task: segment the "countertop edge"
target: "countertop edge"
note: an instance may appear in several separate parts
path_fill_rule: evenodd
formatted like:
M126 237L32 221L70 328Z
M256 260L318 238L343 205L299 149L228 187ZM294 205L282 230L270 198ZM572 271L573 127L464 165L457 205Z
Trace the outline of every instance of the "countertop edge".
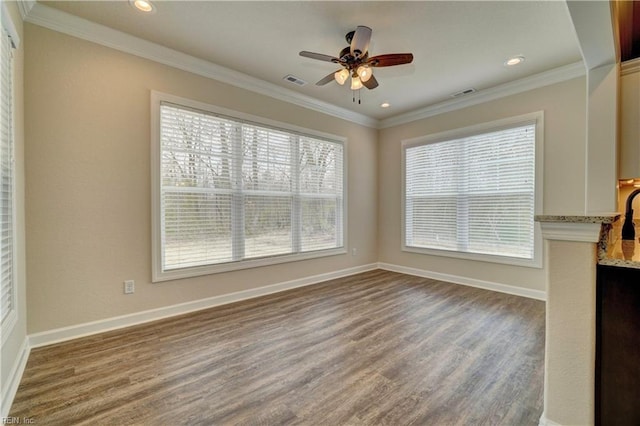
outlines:
M622 216L618 213L613 213L611 214L592 216L566 215L536 215L534 219L538 222L552 222L575 223L590 223L611 224L618 220Z
M598 265L617 267L621 267L630 268L640 269L640 262L630 260L616 259L606 257L601 259L600 257L598 260Z
M535 221L543 223L588 224L601 224L599 239L597 243L597 264L607 266L640 269L640 261L622 258L624 252L629 249L623 246L623 250L618 247L621 243L620 230L620 224L616 223L622 215L618 213L589 216L569 215L535 215ZM631 246L631 257L633 257L633 246Z

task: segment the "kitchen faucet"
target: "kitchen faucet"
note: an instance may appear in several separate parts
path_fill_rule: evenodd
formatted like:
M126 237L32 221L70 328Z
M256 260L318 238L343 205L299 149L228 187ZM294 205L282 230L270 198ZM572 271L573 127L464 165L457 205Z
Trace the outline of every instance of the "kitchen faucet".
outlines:
M626 203L625 220L622 229L622 240L635 240L635 232L633 220L633 213L632 204L634 197L640 193L640 189L635 189L628 197Z

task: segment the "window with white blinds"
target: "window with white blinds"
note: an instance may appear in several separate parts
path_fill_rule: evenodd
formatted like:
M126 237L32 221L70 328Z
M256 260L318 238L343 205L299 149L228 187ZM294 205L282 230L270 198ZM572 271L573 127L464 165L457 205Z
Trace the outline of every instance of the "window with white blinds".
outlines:
M484 255L528 261L533 261L536 254L536 227L534 221L536 206L536 134L538 122L534 120L502 127L497 130L485 130L474 133L463 132L463 136L432 140L426 140L404 144L404 248L409 251L432 250L427 252L434 254L458 253Z
M231 117L166 101L160 101L159 106L157 222L159 226L155 247L158 263L154 268L156 281L310 257L344 252L343 235L344 200L343 169L344 148L342 142L327 139Z
M3 329L15 317L16 301L14 271L14 239L13 190L14 185L13 170L13 102L12 73L12 52L13 46L11 38L3 28L0 50L0 252L1 318Z

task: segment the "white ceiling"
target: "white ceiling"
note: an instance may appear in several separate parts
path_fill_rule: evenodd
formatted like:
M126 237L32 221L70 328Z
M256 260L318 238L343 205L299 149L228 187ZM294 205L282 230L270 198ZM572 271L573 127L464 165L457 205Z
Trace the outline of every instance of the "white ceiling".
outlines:
M133 9L127 1L48 1L40 3L54 8L265 81L330 104L380 120L441 103L450 99L451 94L469 88L483 90L581 61L580 49L565 1L409 1L328 2L314 1L155 1L156 13L145 15ZM304 50L336 56L347 44L343 36L358 25L366 25L373 29L369 55L411 52L415 56L412 64L373 70L381 86L373 90L361 89L362 104L353 103L351 89L333 82L319 88L314 83L338 68L335 64L300 57L297 52ZM527 61L517 67L507 68L502 63L513 55L524 55ZM308 82L306 86L299 87L282 79L288 73ZM391 102L391 108L382 109L380 103Z

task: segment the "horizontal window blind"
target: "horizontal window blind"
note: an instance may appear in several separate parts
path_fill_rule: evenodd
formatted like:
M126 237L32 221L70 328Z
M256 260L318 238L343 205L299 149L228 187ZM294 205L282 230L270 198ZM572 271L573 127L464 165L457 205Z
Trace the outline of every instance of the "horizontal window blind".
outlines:
M13 202L13 160L12 97L12 46L10 37L3 30L0 49L0 182L0 268L1 298L0 311L3 325L15 308L14 259Z
M160 190L161 242L162 271L166 271L343 247L343 147L341 143L312 137L201 111L162 101L160 107L161 182Z
M532 259L534 254L535 147L535 123L510 128L447 141L405 147L405 246L410 247L427 248Z

